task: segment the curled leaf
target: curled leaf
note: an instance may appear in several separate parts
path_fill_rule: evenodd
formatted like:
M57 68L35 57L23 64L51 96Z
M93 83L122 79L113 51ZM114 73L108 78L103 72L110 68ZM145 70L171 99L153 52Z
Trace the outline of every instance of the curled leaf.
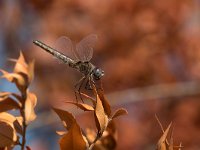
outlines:
M104 110L104 108L102 104L102 102L97 93L97 100L95 110L95 120L96 126L98 130L99 133L103 133L103 132L106 128L108 124L108 117Z
M32 121L36 118L36 115L34 109L36 105L37 101L37 98L35 94L28 92L27 93L27 98L25 102L25 110L26 124L27 124Z
M113 119L119 116L123 115L127 115L128 113L126 109L122 108L121 108L117 110L116 110L112 117L112 119Z

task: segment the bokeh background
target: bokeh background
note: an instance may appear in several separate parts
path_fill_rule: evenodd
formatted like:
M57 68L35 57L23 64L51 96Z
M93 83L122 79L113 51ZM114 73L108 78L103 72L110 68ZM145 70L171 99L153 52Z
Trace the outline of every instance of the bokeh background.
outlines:
M6 59L11 58L18 58L20 49L25 55L27 60L36 59L35 74L35 79L32 85L31 90L37 94L38 98L37 112L38 118L30 125L27 137L29 145L35 150L54 150L59 149L58 143L58 137L55 132L61 126L57 116L51 111L49 102L57 102L61 100L75 100L73 91L74 85L81 76L79 73L69 68L64 64L60 64L48 54L39 48L33 45L32 41L36 39L40 40L49 45L53 45L60 36L65 35L77 42L90 33L94 33L98 35L98 42L95 48L94 54L92 62L104 70L103 84L105 92L114 109L119 107L123 107L127 109L130 114L116 120L116 124L118 131L118 141L117 150L148 150L155 149L156 144L162 132L154 116L156 113L165 129L171 121L174 123L174 142L177 146L181 141L186 150L200 150L200 86L199 82L200 78L200 0L194 0L108 0L28 0L0 0L0 68L8 70L12 70L13 64ZM84 114L77 112L77 108L61 104L60 107L68 109L74 113L83 128L92 126L93 123L88 114ZM16 91L15 87L2 79L0 82L0 91Z

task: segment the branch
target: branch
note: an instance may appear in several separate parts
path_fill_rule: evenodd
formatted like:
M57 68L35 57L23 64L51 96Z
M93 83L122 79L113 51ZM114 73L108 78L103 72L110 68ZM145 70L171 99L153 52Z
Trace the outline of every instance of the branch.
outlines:
M140 101L147 100L158 99L177 98L189 96L195 96L200 95L200 83L197 81L191 81L189 82L184 82L165 84L159 84L141 88L134 88L121 91L114 92L106 95L109 101L112 106L123 105ZM58 119L56 118L51 118L53 117L51 113L47 112L43 112L43 113L38 114L38 119L35 121L41 122L43 123L36 123L32 125L30 130L36 130L41 127L41 125L45 126L49 126L51 124L57 123ZM76 115L78 115L82 113L82 111L78 111L75 109L71 108L67 109L72 112ZM43 121L45 118L46 120L45 125Z
M124 105L129 103L136 102L144 100L161 99L174 98L178 98L188 96L192 96L199 95L200 93L200 83L197 81L191 81L189 82L183 82L167 84L162 84L152 85L147 87L141 88L136 88L120 91L114 92L110 94L108 94L108 99L109 99L112 106L117 105Z

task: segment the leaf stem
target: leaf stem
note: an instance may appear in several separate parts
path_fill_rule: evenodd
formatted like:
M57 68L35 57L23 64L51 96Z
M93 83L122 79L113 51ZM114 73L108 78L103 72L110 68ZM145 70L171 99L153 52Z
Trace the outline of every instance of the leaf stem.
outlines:
M26 143L26 130L27 126L26 123L25 108L25 104L27 97L27 96L26 92L22 94L22 102L23 100L22 106L20 111L21 113L22 119L23 117L23 123L22 121L23 128L22 139L21 150L24 150Z

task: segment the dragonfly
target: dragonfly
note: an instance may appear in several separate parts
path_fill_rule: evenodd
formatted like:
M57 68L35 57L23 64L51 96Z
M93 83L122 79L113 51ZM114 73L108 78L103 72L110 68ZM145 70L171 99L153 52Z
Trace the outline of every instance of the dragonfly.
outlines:
M33 41L33 43L52 55L56 58L63 63L68 65L70 67L75 69L81 73L83 75L81 79L77 82L75 86L76 90L75 93L76 99L77 101L77 94L76 96L77 91L81 99L83 102L81 95L81 89L83 85L84 82L87 81L86 86L88 83L91 84L91 82L95 83L95 80L99 80L104 76L104 72L101 68L97 67L90 62L91 58L92 60L94 46L97 40L97 35L95 34L90 34L84 38L78 43L74 46L72 42L69 38L65 36L61 36L56 42L55 48L53 48L38 40ZM68 54L66 55L59 51L63 51L63 50L68 52Z

